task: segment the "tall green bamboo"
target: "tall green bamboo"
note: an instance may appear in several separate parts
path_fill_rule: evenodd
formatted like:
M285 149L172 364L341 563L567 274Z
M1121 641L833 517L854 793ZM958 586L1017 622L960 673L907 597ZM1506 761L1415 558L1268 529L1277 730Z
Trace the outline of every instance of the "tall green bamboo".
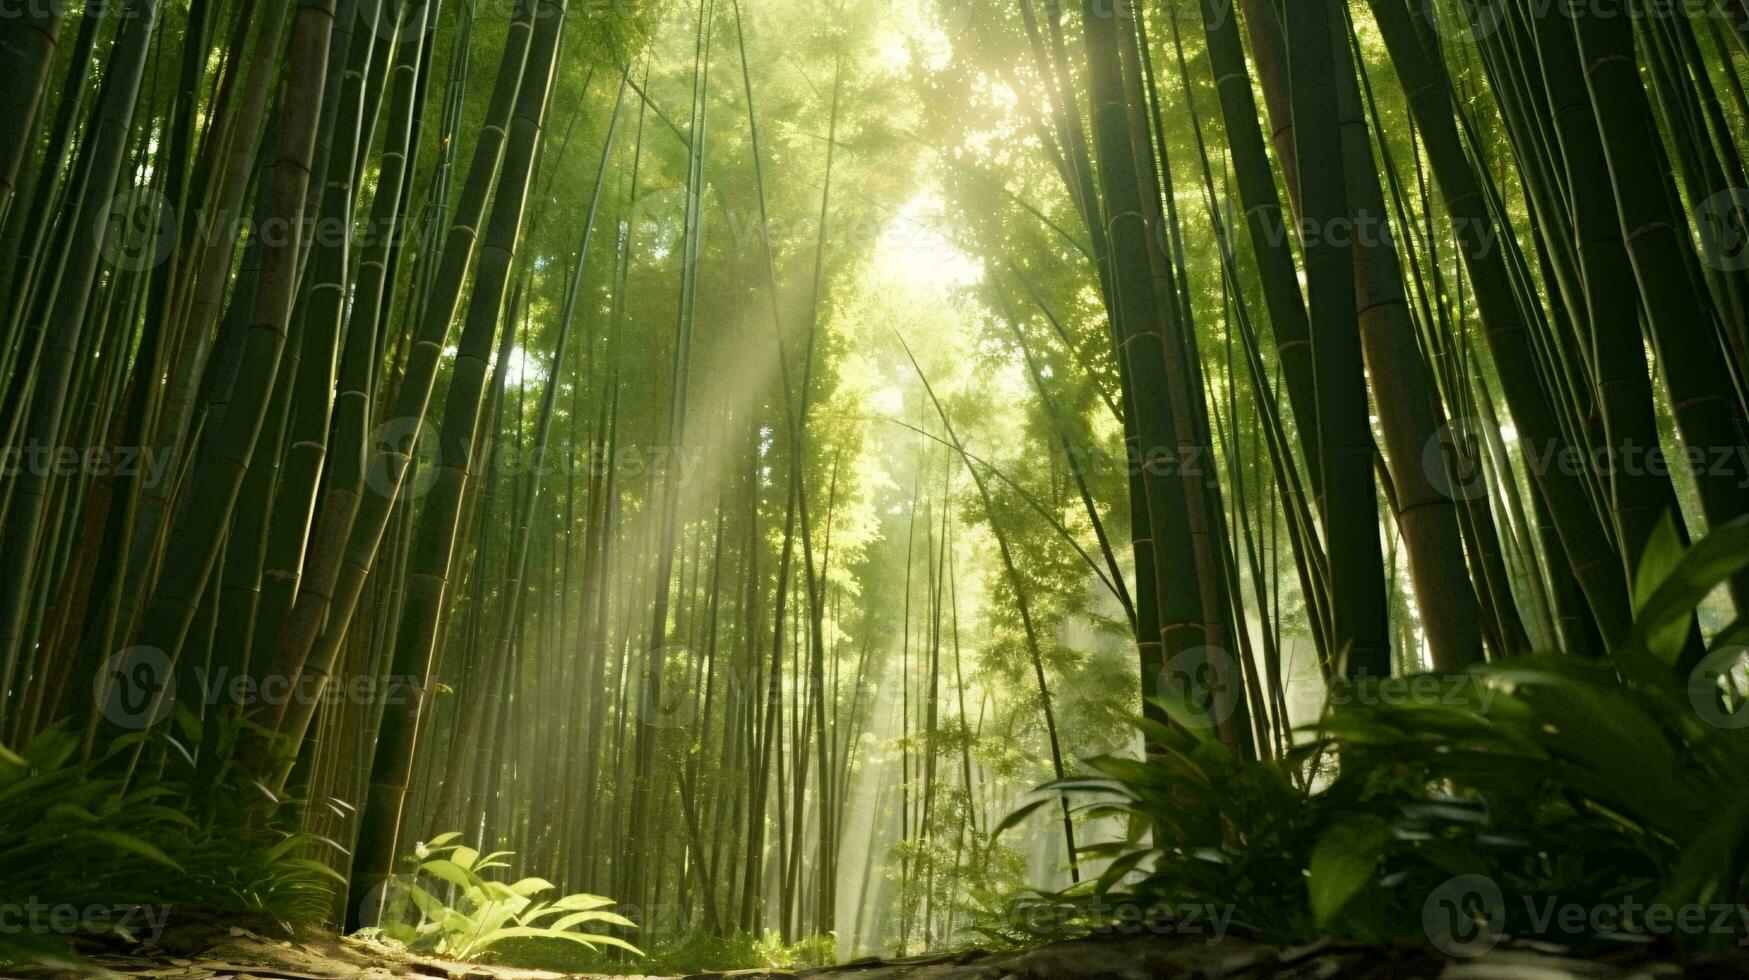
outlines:
M0 76L10 80L4 95L0 95L0 218L6 217L20 168L33 144L38 110L57 46L64 6L60 3L31 3L15 14L9 14L0 26Z
M462 497L478 459L474 445L488 363L522 229L529 187L550 97L568 0L538 0L532 14L533 31L508 136L501 173L447 397L436 477L421 512L408 579L407 607L396 642L392 685L403 696L390 699L372 767L369 797L360 812L361 828L349 907L361 909L364 897L392 872L421 721L439 648L438 630L461 513Z
M1044 666L1043 655L1034 623L1025 583L1020 576L1007 535L1000 521L984 477L968 456L933 388L907 344L900 337L900 342L943 426L949 440L960 456L979 493L992 533L996 538L1006 574L1014 591L1022 623L1051 755L1052 768L1057 780L1065 779L1066 771L1054 705ZM1060 799L1062 822L1067 861L1073 881L1080 881L1080 860L1068 800Z
M330 489L320 500L322 519L332 521L336 509L353 506L364 489L377 339L381 331L383 299L397 269L392 261L406 203L402 190L410 175L413 144L412 117L416 110L417 76L425 63L420 38L432 7L426 0L413 0L409 5L396 5L405 19L397 23L406 37L395 46L395 60L389 76L388 123L371 211L361 236L353 299L337 375L324 476ZM311 513L294 512L272 526L251 646L255 656L268 655L297 594L308 549L316 540L310 532L324 528Z
M1320 441L1321 484L1327 500L1324 515L1330 575L1331 649L1344 656L1349 677L1388 676L1391 667L1383 563L1379 542L1377 499L1372 477L1372 444L1361 355L1352 245L1341 238L1356 228L1345 187L1335 79L1337 60L1331 44L1333 21L1340 22L1340 12L1326 0L1309 0L1286 7L1285 17L1303 246L1307 275Z
M505 154L505 137L528 56L534 9L532 3L519 2L507 34L483 129L439 259L434 293L421 312L410 354L387 417L391 424L379 428L368 451L370 494L350 485L331 483L324 494L308 549L297 598L277 639L269 670L270 676L288 679L296 690L318 693L329 681L336 658L405 480L420 433L444 348L474 254L478 227ZM289 701L270 714L271 727L300 743L308 730L315 710L314 697Z
M1538 489L1545 495L1568 560L1606 642L1613 643L1624 634L1627 622L1627 588L1621 559L1592 508L1584 486L1567 462L1575 452L1558 422L1538 371L1525 311L1520 304L1505 261L1500 237L1511 232L1497 223L1460 138L1444 64L1424 48L1406 11L1397 0L1371 0L1371 8L1419 129L1433 177L1440 190L1468 272L1493 360Z
M1207 658L1195 563L1190 543L1190 518L1178 476L1188 461L1176 459L1176 427L1166 391L1164 339L1159 332L1160 306L1173 300L1155 294L1119 59L1116 25L1109 10L1084 0L1082 18L1103 209L1101 220L1109 233L1114 305L1108 310L1120 339L1116 356L1128 363L1130 380L1126 409L1136 425L1136 457L1130 464L1141 468L1147 520L1132 529L1137 562L1153 561L1156 595L1137 594L1138 605L1152 602L1158 610L1159 636L1138 636L1144 687L1160 683L1168 664L1183 668L1183 676L1204 676L1198 664L1176 664L1181 655Z
M1740 451L1747 445L1740 422L1743 403L1727 368L1727 353L1719 344L1725 328L1703 285L1687 220L1678 209L1679 196L1656 155L1646 152L1648 140L1657 146L1658 134L1637 65L1629 5L1613 0L1583 7L1576 5L1571 19L1619 217L1619 231L1632 266L1677 423L1687 448L1707 459L1692 470L1708 522L1715 527L1749 511L1749 463ZM1733 590L1739 604L1749 601L1749 576L1733 578ZM1641 554L1643 537L1623 543L1630 556ZM1643 461L1623 461L1620 466L1644 466ZM1594 204L1593 215L1607 218Z
M335 95L334 136L316 209L317 231L309 251L309 279L296 312L301 317L302 349L288 362L298 370L291 396L284 466L276 488L269 536L253 596L260 596L264 579L276 582L274 609L266 626L271 636L284 614L279 610L301 563L320 478L327 462L331 415L338 419L334 404L345 301L351 289L355 160L369 151L365 120L366 74L382 25L377 22L382 0L360 0L354 24L343 25L351 32L339 91ZM395 204L400 176L385 155L384 175L391 183L386 189L379 181L378 194ZM375 295L361 292L353 308L374 319ZM254 599L239 625L244 636L256 637ZM416 43L405 45L417 53Z
M220 426L214 431L185 509L186 522L172 532L166 549L178 559L166 564L138 631L139 644L169 651L179 650L217 557L271 399L296 292L305 205L333 23L334 0L302 0L292 25L277 149L259 191L268 203L263 215L264 262L236 372L236 390ZM266 235L266 229L285 229L284 238Z
M69 229L93 220L108 204L119 180L158 11L157 0L131 0L124 9L124 26L113 45L91 127L81 148L79 165L87 177L81 194L70 201L63 218ZM103 252L101 241L72 250L58 279L55 298L42 331L41 352L36 368L23 435L24 445L55 446L59 444L69 379L87 327L87 316ZM39 566L37 549L44 537L53 474L43 467L26 467L13 484L2 525L7 547L0 564L0 722L7 717L6 693L10 691L21 652L34 638L27 635L28 608ZM109 231L108 220L97 226L99 235Z
M666 451L676 460L686 444L688 391L701 244L700 227L704 189L704 153L708 143L708 103L711 42L714 25L714 0L700 0L696 37L691 116L688 128L688 164L676 334L672 363ZM678 472L662 473L654 577L654 596L646 657L641 669L644 686L640 704L646 709L635 730L635 763L628 826L638 827L648 819L657 741L663 728L649 709L661 710L667 649L680 479ZM648 885L647 855L634 847L627 860L626 893L641 903Z

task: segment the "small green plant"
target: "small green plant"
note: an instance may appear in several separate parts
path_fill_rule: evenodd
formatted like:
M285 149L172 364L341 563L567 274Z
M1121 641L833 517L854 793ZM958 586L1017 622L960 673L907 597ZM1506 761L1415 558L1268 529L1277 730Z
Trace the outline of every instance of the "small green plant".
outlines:
M509 868L507 850L483 855L476 849L457 842L461 835L451 831L418 846L407 862L411 867L388 882L378 912L380 925L362 931L400 942L410 948L464 960L476 960L492 954L498 946L514 941L551 941L576 944L593 951L607 945L642 956L641 951L619 937L587 931L583 927L616 926L635 929L635 923L607 909L614 901L589 894L572 894L545 901L536 898L555 890L553 883L531 876L507 883L486 878L484 872Z
M1668 521L1653 538L1636 579L1634 626L1604 661L1544 653L1508 659L1449 674L1378 680L1344 686L1304 744L1283 761L1239 759L1188 704L1160 701L1171 724L1138 720L1151 752L1147 761L1107 756L1086 760L1086 774L1047 784L1046 791L1087 800L1076 808L1082 818L1121 817L1129 823L1125 840L1082 848L1082 858L1110 861L1098 878L1064 892L1015 897L1009 923L1045 923L1043 930L1010 927L1011 939L1083 933L1109 926L1114 907L1166 916L1188 904L1229 908L1238 927L1291 943L1331 934L1364 941L1402 939L1452 942L1442 918L1482 894L1486 921L1455 923L1472 951L1507 934L1544 937L1579 947L1662 938L1695 950L1731 945L1749 933L1741 903L1749 889L1749 706L1745 699L1749 629L1742 620L1717 634L1708 653L1692 642L1694 609L1708 593L1749 564L1749 521L1736 521L1686 548ZM1708 911L1704 928L1659 929L1647 906ZM1585 910L1580 927L1550 917L1548 911ZM1004 829L1055 799L1054 794L1010 815ZM1610 911L1605 929L1594 926L1598 909Z
M1083 934L1119 925L1121 916L1162 919L1187 906L1233 906L1233 926L1284 941L1310 937L1313 925L1303 897L1301 870L1323 822L1327 802L1304 791L1301 772L1278 761L1245 761L1218 740L1206 724L1169 724L1139 717L1136 722L1153 750L1147 762L1107 754L1083 761L1084 774L1046 784L1044 791L1082 799L1073 810L1079 819L1117 818L1127 829L1122 839L1078 848L1083 867L1108 862L1102 873L1062 892L1025 892L1013 897L999 924L984 927L992 939L1017 944ZM1057 803L1052 795L1013 812L996 830L1009 829L1040 807ZM1176 705L1166 705L1169 714L1185 719Z
M276 798L234 765L199 765L194 750L208 734L217 750L228 753L246 733L243 722L200 722L187 715L172 732L137 733L117 739L91 759L79 759L80 737L62 725L44 731L19 753L0 748L0 900L45 911L39 918L0 935L0 962L25 962L66 967L79 963L71 942L76 936L141 938L161 927L176 907L263 912L288 920L318 920L330 905L340 876L310 855L338 846L297 829L296 804ZM128 778L136 755L151 761L158 778L138 786Z

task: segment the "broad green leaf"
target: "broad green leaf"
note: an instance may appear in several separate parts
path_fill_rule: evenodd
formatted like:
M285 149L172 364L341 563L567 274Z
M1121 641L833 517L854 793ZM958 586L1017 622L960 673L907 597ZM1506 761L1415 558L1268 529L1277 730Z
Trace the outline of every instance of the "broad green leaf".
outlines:
M512 892L526 898L546 891L553 890L556 886L543 878L535 877L527 877L509 886Z
M606 907L615 904L613 900L598 896L582 893L575 893L561 898L552 903L552 907L568 911L583 911Z
M577 912L555 921L550 928L561 931L568 930L577 925L587 922L597 922L636 929L636 924L627 918L616 913L597 910L598 911Z
M1749 515L1718 526L1688 549L1675 564L1661 574L1654 589L1636 604L1637 614L1633 629L1623 646L1646 649L1669 665L1673 664L1683 648L1694 610L1712 590L1749 566ZM1654 561L1652 551L1659 550L1659 562L1667 545L1649 545L1647 562ZM1636 597L1642 590L1641 581L1650 570L1642 562L1642 575L1636 578Z
M68 802L59 802L50 806L46 814L51 821L69 821L87 825L99 823L101 819L98 815L78 805Z
M1131 850L1114 859L1095 883L1095 891L1102 893L1110 890L1154 851L1150 849ZM1081 851L1085 853L1084 847Z
M442 847L462 837L461 832L454 831L439 834L430 841L424 843L424 849L429 852L433 852L437 848Z
M420 912L422 916L428 919L440 919L445 907L442 902L425 889L416 885L407 886L406 893Z
M24 749L23 756L30 767L39 770L56 770L61 768L78 749L80 739L62 727L56 726L41 733Z
M1717 809L1712 819L1704 829L1684 846L1678 866L1663 880L1658 901L1677 908L1692 906L1705 907L1726 897L1737 897L1729 890L1735 888L1749 853L1749 793L1740 793L1737 798Z
M593 948L599 945L610 945L642 955L640 950L626 942L613 937L568 932L552 929L518 926L494 930L475 944L475 948L483 949L509 939L521 938L528 939L548 939L572 942Z
M439 858L421 863L420 869L463 889L469 889L477 884L478 878L466 869L447 859Z
M109 844L114 847L135 854L179 872L184 870L182 866L170 858L155 845L135 836L117 831L104 830L88 831L91 837Z
M1385 820L1369 815L1357 815L1332 826L1321 836L1310 857L1309 898L1316 921L1326 927L1363 891L1376 882L1378 862L1392 839L1392 833Z
M991 832L991 836L995 837L1020 824L1030 815L1045 805L1054 801L1050 797L1028 803L1013 811L1003 818Z
M1660 519L1648 539L1635 569L1633 585L1633 601L1636 614L1644 610L1654 595L1667 581L1683 559L1685 547L1672 515L1667 512Z
M30 769L29 763L21 756L0 745L0 787L4 786L12 780L23 777Z
M321 862L305 858L289 858L282 862L283 866L308 871L331 879L343 886L348 885L348 880L345 876Z

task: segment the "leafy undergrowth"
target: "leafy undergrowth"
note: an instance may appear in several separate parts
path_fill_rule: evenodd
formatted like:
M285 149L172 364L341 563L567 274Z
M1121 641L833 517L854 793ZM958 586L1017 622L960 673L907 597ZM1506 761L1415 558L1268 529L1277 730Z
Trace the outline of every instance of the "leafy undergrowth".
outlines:
M292 922L321 919L333 900L339 877L314 856L338 845L299 830L298 803L277 798L234 763L199 765L196 758L233 759L238 741L251 733L246 723L215 721L204 727L183 713L174 733L135 734L114 740L102 754L82 760L80 735L61 725L42 732L21 754L0 748L0 894L31 918L0 932L0 964L30 963L80 968L70 942L74 936L139 936L145 929L160 928L172 909L184 906L267 914ZM157 777L148 782L129 775L148 769ZM203 746L199 756L188 746Z
M538 967L566 946L594 954L606 947L641 957L642 952L624 939L597 930L605 927L636 928L634 923L609 909L613 900L581 893L541 899L557 887L540 877L524 877L506 882L487 877L488 872L510 869L508 850L487 854L457 841L461 835L452 831L420 845L406 860L405 869L389 881L373 911L379 924L361 931L363 937L392 939L411 949L451 959Z
M612 900L582 893L543 899L556 886L536 876L498 882L488 875L510 870L511 851L486 854L459 842L458 833L447 833L418 846L383 892L383 899L373 911L381 923L358 933L362 937L394 940L412 950L453 959L567 973L671 975L746 969L789 969L832 965L835 940L828 935L786 944L778 934L717 936L701 931L655 942L645 951L601 928L636 929L633 922L610 910Z
M1509 938L1539 938L1591 953L1646 942L1702 953L1749 943L1749 726L1742 621L1715 637L1712 651L1693 664L1692 611L1703 596L1749 562L1749 523L1738 521L1685 550L1667 524L1641 564L1634 629L1606 661L1539 653L1450 673L1340 685L1306 743L1282 760L1245 761L1220 742L1207 718L1176 697L1159 703L1171 723L1137 720L1151 749L1148 761L1107 756L1087 760L1087 773L1045 787L1080 800L1079 816L1127 818L1130 839L1083 849L1082 858L1110 861L1102 876L1068 892L1020 895L992 939L1013 942L1133 928L1173 929L1185 910L1226 912L1231 929L1286 943L1330 936L1368 942L1428 942L1461 956ZM1057 798L1051 794L1010 816L1005 827Z

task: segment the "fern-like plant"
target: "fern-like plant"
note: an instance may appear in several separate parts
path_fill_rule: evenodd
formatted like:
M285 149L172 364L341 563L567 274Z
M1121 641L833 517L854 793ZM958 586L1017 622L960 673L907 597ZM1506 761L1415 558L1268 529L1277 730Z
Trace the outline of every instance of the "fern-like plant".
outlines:
M91 759L79 759L80 737L63 725L44 730L20 753L0 748L0 900L65 910L56 923L0 932L0 963L24 962L78 969L72 938L114 935L141 939L142 924L160 926L176 907L261 912L292 920L318 920L331 904L339 875L312 855L339 846L299 830L295 804L270 794L237 766L199 764L202 740L226 752L247 733L244 722L212 720L204 724L185 715L174 732L135 733L116 739ZM129 781L130 763L141 752L153 761L159 778L142 786ZM69 923L66 912L77 912L82 921Z
M1652 938L1657 928L1630 914L1607 930L1579 932L1524 908L1729 908L1749 894L1749 630L1743 619L1719 632L1699 658L1691 640L1695 608L1710 592L1749 564L1749 520L1739 520L1686 547L1669 520L1654 534L1636 576L1634 627L1605 660L1542 653L1478 665L1456 673L1360 683L1343 688L1297 750L1281 761L1245 761L1220 742L1189 704L1160 701L1171 724L1137 720L1152 751L1147 761L1108 756L1086 760L1084 774L1045 785L1048 795L1008 817L1006 829L1063 793L1082 800L1081 818L1123 817L1131 829L1125 840L1082 848L1082 857L1110 861L1103 874L1067 892L1022 894L1013 901L1022 913L1051 905L1056 916L1012 915L1010 922L1048 921L1055 935L1102 928L1104 911L1125 904L1166 916L1188 904L1226 906L1238 925L1286 942L1333 934L1366 941L1429 939L1428 902L1453 882L1486 881L1498 909L1517 909L1504 925L1508 934L1542 936L1581 947ZM1667 936L1682 946L1705 950L1745 940L1743 915L1708 916L1709 928Z
M389 880L379 907L371 910L380 916L379 925L362 932L400 942L410 948L463 960L480 960L501 944L515 940L547 940L577 944L593 951L607 945L642 955L637 948L619 937L586 930L605 926L636 927L629 919L608 910L614 901L590 894L571 894L548 900L538 898L557 889L549 880L530 876L508 883L485 878L486 871L510 868L508 850L484 855L459 841L460 833L451 832L419 845L407 861L408 869Z

